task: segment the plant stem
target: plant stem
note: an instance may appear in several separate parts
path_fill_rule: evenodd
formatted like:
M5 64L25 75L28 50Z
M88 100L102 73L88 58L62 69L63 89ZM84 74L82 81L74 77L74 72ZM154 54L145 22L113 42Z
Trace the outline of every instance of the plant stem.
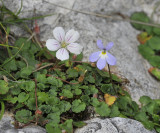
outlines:
M5 109L4 102L2 100L0 103L1 103L1 107L0 120L1 120L5 111Z
M114 87L114 86L111 73L109 64L108 63L108 67L110 78L110 80L112 84L112 88L114 89L116 95L116 93L117 93Z
M36 110L38 110L37 99L37 80L35 78L35 98L36 102L35 100L36 104Z
M34 82L35 80L35 96L36 108L36 112L38 110L37 99L37 80L35 78ZM36 122L35 124L37 125L38 121L38 117L37 114L35 114Z

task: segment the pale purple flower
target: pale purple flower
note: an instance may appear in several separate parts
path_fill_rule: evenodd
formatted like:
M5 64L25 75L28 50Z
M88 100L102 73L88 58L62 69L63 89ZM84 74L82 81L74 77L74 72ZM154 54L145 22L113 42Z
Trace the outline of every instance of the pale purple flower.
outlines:
M91 54L89 58L90 62L96 62L97 60L97 65L98 69L102 70L106 65L107 62L109 65L115 65L116 63L116 58L107 51L110 50L114 44L112 43L114 42L109 42L107 46L104 46L101 40L97 40L97 45L101 50L102 51L95 52Z
M53 30L53 34L55 38L56 39L48 39L46 42L46 47L51 51L58 51L56 52L56 56L59 60L63 61L69 59L69 52L70 52L77 55L81 53L83 48L80 44L74 42L77 41L79 37L79 33L73 29L69 30L65 35L65 33L64 29L61 27L57 27Z

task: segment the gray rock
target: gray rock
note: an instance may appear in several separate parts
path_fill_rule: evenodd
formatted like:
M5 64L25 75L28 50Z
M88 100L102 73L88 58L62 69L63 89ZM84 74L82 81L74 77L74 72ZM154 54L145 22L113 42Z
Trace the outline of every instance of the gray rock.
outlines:
M8 130L13 129L13 131L13 133L15 133L16 133L14 129L12 128L14 128L13 123L12 125L13 119L13 118L7 114L8 115L4 115L0 122L0 133L12 133L12 132L6 130Z
M15 129L13 124L14 122L14 121L13 117L8 114L5 114L0 122L0 133L46 133L46 130L43 128L42 127L33 125L27 126L22 129Z
M20 133L46 133L46 130L43 128L39 126L31 125L33 126L29 126L22 128L24 129L20 129L18 130L22 132Z
M76 130L75 133L157 133L154 131L150 131L146 130L140 122L130 119L116 117L114 118L109 119L107 118L105 119L95 118L91 120L86 121L87 125L81 128Z

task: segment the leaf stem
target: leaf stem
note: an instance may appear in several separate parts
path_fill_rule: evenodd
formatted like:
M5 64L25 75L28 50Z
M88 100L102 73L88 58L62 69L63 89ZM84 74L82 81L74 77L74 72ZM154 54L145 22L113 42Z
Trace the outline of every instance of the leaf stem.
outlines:
M0 120L1 120L5 111L5 108L4 103L5 102L1 101L1 107Z
M109 64L108 63L108 68L109 72L110 80L112 84L112 88L114 89L115 95L117 93L114 87L114 86L111 73Z

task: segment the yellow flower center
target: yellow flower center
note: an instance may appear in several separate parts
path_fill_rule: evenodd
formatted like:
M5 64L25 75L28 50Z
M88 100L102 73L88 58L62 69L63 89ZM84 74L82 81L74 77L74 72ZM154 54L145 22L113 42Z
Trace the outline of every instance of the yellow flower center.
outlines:
M106 50L103 50L102 53L102 55L105 55L106 54Z
M67 46L66 42L62 42L61 45L62 48L65 48Z

